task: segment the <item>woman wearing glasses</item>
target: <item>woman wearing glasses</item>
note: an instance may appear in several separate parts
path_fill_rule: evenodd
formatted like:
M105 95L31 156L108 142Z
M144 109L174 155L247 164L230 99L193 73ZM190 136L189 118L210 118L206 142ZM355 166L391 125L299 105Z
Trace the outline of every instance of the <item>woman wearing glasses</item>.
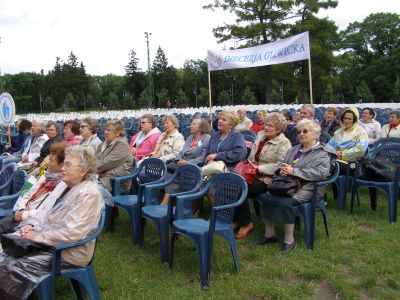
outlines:
M87 117L81 120L80 129L80 133L82 137L82 141L81 141L80 145L85 146L90 146L91 150L92 148L94 152L98 149L97 148L102 142L98 136L97 135L99 128L99 124L97 120L89 117Z
M295 221L300 203L310 201L312 196L314 186L313 182L326 179L330 174L332 159L335 155L327 150L324 145L320 144L319 139L321 128L314 120L302 120L296 125L299 140L299 144L288 150L285 158L280 168L280 176L292 176L298 179L300 187L296 193L290 198L283 198L274 197L268 198L268 202L263 202L263 215L265 226L265 232L257 244L263 244L276 243L278 240L274 226L274 222L284 223L284 237L283 242L280 248L280 253L287 253L294 249L295 243L293 234ZM317 193L322 197L324 192L321 188Z
M148 156L155 148L158 139L161 133L159 129L156 126L156 120L154 116L150 114L145 114L141 116L140 121L141 130L137 134L133 136L130 142L130 147L132 155L135 157L136 161L140 161L144 157Z

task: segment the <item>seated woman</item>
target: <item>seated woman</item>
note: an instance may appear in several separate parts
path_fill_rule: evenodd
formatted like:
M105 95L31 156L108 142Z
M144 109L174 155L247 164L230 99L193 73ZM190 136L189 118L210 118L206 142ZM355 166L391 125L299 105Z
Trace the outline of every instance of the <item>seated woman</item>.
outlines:
M47 123L46 127L46 131L48 139L43 145L40 151L40 155L32 162L32 167L37 169L32 170L31 173L33 176L37 176L40 172L39 168L42 162L44 166L47 162L47 158L50 152L50 146L55 143L62 142L62 139L60 135L60 126L56 123L52 121L51 121Z
M300 184L299 190L294 194L292 198L282 198L274 197L263 203L263 207L265 228L265 233L257 243L262 244L274 243L278 241L275 231L274 222L279 222L284 224L284 239L280 249L280 253L286 253L291 251L295 247L295 243L293 234L295 221L299 203L310 201L312 196L314 186L313 182L326 179L330 174L334 153L330 152L324 145L319 143L319 136L321 132L320 126L314 120L302 120L296 125L298 132L300 145L299 144L288 150L284 161L281 165L280 172L280 176L293 176L299 180ZM323 195L324 191L320 190L318 194Z
M281 113L268 113L265 118L265 129L258 134L247 161L252 164L257 170L257 177L253 184L248 185L248 197L253 199L259 195L267 191L267 186L271 181L272 177L278 168L278 166L283 160L287 152L291 147L290 141L285 137L283 133L287 125L286 119ZM250 210L247 198L244 203L235 209L233 229L240 228L238 233L236 234L236 238L246 238L254 228L250 218ZM259 202L255 201L256 212L259 210L258 203Z
M111 177L116 177L128 175L132 169L132 157L130 149L125 136L125 131L124 124L118 120L107 121L105 125L105 132L104 130L105 141L99 145L95 153L98 163L97 171L99 178L109 192L111 192L112 188L110 181ZM124 183L124 188L129 188L129 181Z
M381 134L380 137L383 138L393 137L394 138L400 138L400 111L391 111L389 115L389 124L385 124L382 128Z
M362 118L358 121L358 125L366 131L368 136L368 145L372 145L380 138L381 128L381 124L377 121L375 119L375 115L376 115L375 111L371 108L366 107L362 111Z
M163 117L164 127L165 132L162 133L159 137L154 151L149 154L148 157L158 158L166 163L176 159L177 156L182 150L185 142L182 134L178 132L177 128L179 125L177 118L173 115L167 115Z
M191 129L191 135L188 137L182 150L177 156L175 160L167 165L168 172L173 173L180 165L184 165L189 163L201 166L203 165L206 157L206 152L209 144L210 138L210 126L208 121L204 119L199 118L192 120ZM168 204L169 195L177 191L177 183L175 182L166 188L166 192L162 201L161 204L165 205Z
M96 170L96 160L93 153L87 147L73 146L66 149L66 155L62 169L62 179L68 187L55 202L53 207L46 216L42 223L34 226L28 225L23 226L19 232L24 238L37 242L43 243L51 246L66 243L78 241L84 239L98 227L103 202L95 180ZM4 253L0 254L0 299L26 299L37 286L42 278L49 273L53 254L47 250L35 253L29 254L21 258L14 258ZM61 264L62 268L85 266L91 261L94 252L95 240L87 244L61 251Z
M82 136L80 136L80 123L75 120L68 120L64 122L64 140L69 146L74 145L79 145L82 140Z
M30 142L31 138L30 132L31 133L32 124L29 120L21 119L18 123L18 136L14 139L14 143L10 145L5 145L5 149L7 154L8 154L8 158L3 158L3 163L4 165L8 163L14 162L18 163L22 158L23 154L29 147Z
M324 120L320 123L321 129L321 134L322 132L325 136L324 140L322 140L322 135L321 138L321 142L325 143L329 141L325 138L328 134L331 138L334 134L334 132L340 128L340 123L338 119L337 121L337 116L338 110L334 107L328 107L325 112L324 116Z
M345 174L347 167L347 162L350 160L357 160L361 158L365 153L368 147L368 136L366 131L356 124L357 123L359 116L358 110L355 108L349 108L344 110L341 116L342 128L336 131L333 136L327 144L327 146L333 148L336 152L340 164L341 170L341 174Z
M243 135L238 130L234 129L239 121L237 114L231 111L223 111L219 113L218 131L213 134L209 143L205 163L208 164L214 161L223 161L230 172L232 171L238 162L243 161L246 157L247 153L246 144Z
M161 133L159 129L157 128L157 124L156 120L154 116L150 114L145 114L141 116L140 121L141 131L136 134L132 138L130 142L131 154L135 157L136 161L140 161L144 157L148 156L152 152L153 152L156 146L159 137Z
M257 135L257 133L264 130L265 117L267 112L264 110L260 110L257 112L258 120L254 122L250 128L250 130L254 131Z
M99 124L97 120L89 117L88 117L81 119L80 128L80 135L82 136L82 140L79 144L83 146L89 146L94 152L98 149L97 148L102 142L98 136L97 135L99 128Z
M54 202L67 187L65 183L61 181L61 170L65 155L65 143L57 143L50 146L50 156L48 164L48 169L44 176L40 177L37 183L29 189L29 191L19 197L19 198L14 206L14 216L4 218L0 220L0 234L9 233L14 231L13 229L21 223L35 225L43 223L43 221L48 212L53 207Z

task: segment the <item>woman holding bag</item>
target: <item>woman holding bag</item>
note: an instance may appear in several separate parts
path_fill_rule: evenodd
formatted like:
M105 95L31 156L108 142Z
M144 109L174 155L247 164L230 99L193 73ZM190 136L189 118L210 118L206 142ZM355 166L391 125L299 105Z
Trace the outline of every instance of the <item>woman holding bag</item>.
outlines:
M253 199L257 196L267 191L267 185L271 182L272 176L278 168L278 166L283 160L287 152L291 147L290 141L285 137L283 133L286 128L287 124L285 117L281 114L277 113L270 113L265 116L265 126L264 130L259 132L248 159L249 164L252 164L257 171L256 178L253 183L248 185L248 197ZM235 209L233 228L239 230L235 237L239 239L245 238L250 234L254 227L250 217L250 210L248 200L247 200ZM259 208L258 203L255 202L256 213L259 214Z

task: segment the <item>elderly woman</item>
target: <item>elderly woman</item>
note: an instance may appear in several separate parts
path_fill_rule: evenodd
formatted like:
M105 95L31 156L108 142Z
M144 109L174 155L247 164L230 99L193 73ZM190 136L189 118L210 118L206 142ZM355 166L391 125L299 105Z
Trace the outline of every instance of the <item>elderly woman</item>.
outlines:
M377 121L375 119L376 114L374 110L371 108L366 107L362 111L362 118L358 121L358 125L366 131L368 136L368 144L371 145L375 143L380 137L381 129L381 124Z
M325 112L324 115L324 119L320 124L322 133L327 134L332 137L334 134L334 132L340 128L340 123L338 119L337 121L337 116L338 110L334 107L328 107Z
M280 253L287 253L294 249L295 243L293 233L295 220L297 213L299 203L311 201L314 186L312 182L323 180L329 176L334 155L322 144L319 143L319 137L321 130L320 126L313 120L302 120L296 126L298 131L299 139L299 144L288 150L285 159L280 168L280 176L292 176L299 180L300 184L299 190L294 194L292 198L280 198L276 197L268 198L268 201L263 203L263 215L265 226L265 234L258 240L258 244L263 244L274 243L278 241L275 231L274 222L279 222L284 224L284 237L283 242L280 248ZM318 194L323 195L324 191L320 190Z
M93 153L87 147L73 146L66 149L66 155L62 169L62 179L68 187L56 200L54 205L47 215L42 223L34 226L28 225L23 226L19 232L23 238L53 246L64 243L79 241L85 238L97 228L103 203L95 178L96 170L96 160ZM0 299L26 299L37 286L42 278L49 273L52 259L52 253L47 251L41 251L19 258L10 257L4 253L0 254ZM62 268L68 268L87 265L92 258L95 245L93 241L87 244L64 250L61 254L61 262Z
M29 189L29 191L19 197L19 198L14 206L14 215L10 217L6 217L0 220L0 234L9 233L14 231L13 229L21 223L34 225L43 223L43 221L48 212L53 206L54 202L65 189L67 187L65 183L61 181L61 170L65 156L65 143L57 143L50 146L50 154L47 171L44 176L40 177L37 183Z
M341 174L345 174L347 166L347 162L350 160L357 160L361 158L365 153L368 147L368 136L366 131L356 124L357 123L359 116L358 110L355 108L348 108L342 113L341 118L342 128L336 131L333 136L327 144L327 145L335 150L339 160L340 160Z
M80 128L80 135L82 136L82 140L79 145L85 146L89 146L93 151L94 152L96 151L98 147L102 142L98 136L97 135L99 128L99 124L97 120L89 117L88 117L81 119Z
M48 139L43 145L40 151L40 155L32 162L32 166L37 169L31 172L31 174L36 176L39 172L39 168L38 168L42 163L46 164L48 160L44 161L48 156L50 152L50 146L55 143L62 142L62 139L60 135L60 126L56 123L52 121L51 121L47 123L46 128L46 134L47 132Z
M43 122L40 120L33 120L32 122L31 135L31 139L29 143L28 147L22 154L22 158L21 163L23 164L27 164L31 163L35 160L40 156L40 152L44 144L48 139L47 135L43 133Z
M177 156L175 160L171 162L166 166L169 172L174 172L179 166L184 165L189 163L201 166L203 165L206 157L206 152L209 144L210 138L210 126L208 121L204 119L199 118L192 120L191 129L191 135L188 137L182 150ZM169 195L177 191L177 185L178 184L174 183L166 188L166 192L162 201L161 204L165 205L168 204Z
M396 138L400 138L400 111L391 111L389 115L389 124L385 124L382 128L382 129L380 137L383 138L393 137Z
M80 123L75 120L68 120L64 122L64 141L65 141L67 145L71 146L72 145L79 145L82 139L82 136L80 136Z
M163 119L165 132L162 133L159 137L154 151L149 154L149 157L158 158L166 163L176 159L177 155L182 151L185 141L181 133L178 132L177 128L179 124L177 118L173 115L166 115Z
M254 131L257 135L257 133L264 130L265 117L267 112L264 110L259 110L257 113L258 120L254 122L250 128L250 130Z
M285 117L279 113L268 113L265 118L265 129L257 135L257 137L250 154L248 160L257 170L257 174L255 182L248 186L248 197L253 199L259 195L266 192L268 184L271 183L272 177L278 168L278 166L283 160L287 152L291 147L290 141L285 137L283 133L287 125ZM236 234L236 238L246 238L254 228L250 218L250 211L247 199L244 203L235 209L233 228L240 228L238 233ZM256 210L258 210L258 203L256 204Z
M99 145L95 153L95 155L98 161L97 174L107 190L111 192L112 189L110 181L111 177L118 177L128 175L132 169L132 157L130 149L125 136L125 131L124 124L118 120L107 121L105 125L105 132L104 130L105 141ZM129 188L129 182L127 182L124 188Z
M213 134L209 143L205 163L208 164L214 161L223 161L227 167L229 171L232 171L237 163L244 160L246 158L247 152L246 144L243 135L238 130L234 129L239 121L238 117L235 112L229 111L222 111L219 116L218 127L218 131Z
M247 117L247 113L246 110L242 109L239 109L237 112L239 119L238 123L235 127L235 129L239 131L246 130L250 130L250 129L253 124L253 122Z
M131 153L135 157L136 161L140 161L144 157L148 156L152 152L153 152L156 146L159 137L161 133L159 129L157 128L157 124L156 120L154 116L150 114L145 114L141 116L140 121L141 130L137 134L133 136L130 142Z

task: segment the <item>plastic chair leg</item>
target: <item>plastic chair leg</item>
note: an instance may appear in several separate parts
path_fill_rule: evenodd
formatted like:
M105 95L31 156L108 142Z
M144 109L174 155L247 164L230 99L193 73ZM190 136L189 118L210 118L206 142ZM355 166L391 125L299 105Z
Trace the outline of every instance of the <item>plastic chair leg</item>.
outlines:
M156 223L159 234L160 240L160 249L161 261L162 265L166 265L168 264L169 254L169 228L168 219L166 218Z
M209 252L206 246L206 241L207 237L205 237L202 241L198 240L198 241L195 240L197 248L199 255L200 270L201 288L204 289L208 289L209 287L209 277L211 266L211 253L207 253Z
M388 199L389 218L389 222L391 223L395 223L397 218L397 191L395 191L394 192L393 187L387 187L389 188L385 191Z
M320 203L320 208L322 215L324 223L326 235L327 238L329 238L329 226L328 219L327 210L325 206L325 205Z
M174 250L175 240L176 240L177 234L175 233L174 232L171 236L170 246L170 250L169 265L170 268L173 268Z
M369 187L369 192L371 205L371 209L375 211L376 211L377 207L377 189L372 187Z
M86 299L86 290L84 286L78 281L73 279L71 279L70 282L70 286L72 290L73 290L75 294L78 299Z
M235 240L234 236L232 231L230 232L224 232L223 235L227 240L230 246L231 252L234 262L236 272L239 273L240 269L239 265L239 261L237 251ZM210 256L212 255L211 253Z
M106 214L105 223L105 230L108 232L113 232L114 228L114 220L113 207L111 206L106 205L106 209L105 216Z
M37 292L40 300L53 300L54 298L54 277L50 275L44 279L39 285L36 289Z
M314 237L312 233L311 222L311 210L309 205L305 206L307 207L303 207L302 212L303 216L304 228L304 236L307 248L307 249L312 250L313 248Z

